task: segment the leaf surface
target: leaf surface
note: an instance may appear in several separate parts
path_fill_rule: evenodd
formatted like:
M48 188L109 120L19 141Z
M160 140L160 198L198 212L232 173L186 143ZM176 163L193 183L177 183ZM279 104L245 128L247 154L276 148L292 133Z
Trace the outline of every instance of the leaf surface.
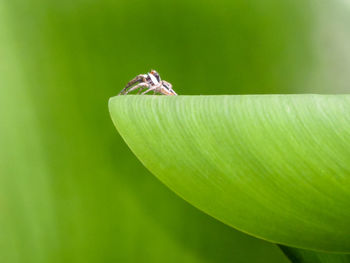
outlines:
M121 96L112 98L109 103L110 112L115 126L134 153L148 169L170 188L190 203L207 213L233 227L260 238L286 245L317 250L341 252L350 252L350 95L314 95L253 95L231 96Z

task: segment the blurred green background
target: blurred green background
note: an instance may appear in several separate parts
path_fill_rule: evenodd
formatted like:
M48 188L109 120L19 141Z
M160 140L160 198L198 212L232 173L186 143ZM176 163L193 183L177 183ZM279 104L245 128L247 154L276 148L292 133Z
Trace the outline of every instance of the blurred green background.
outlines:
M71 1L29 0L0 0L0 262L254 262L289 262L277 246L241 233L221 223L190 206L155 179L133 155L117 133L110 119L107 106L108 98L117 94L130 79L153 68L174 85L175 91L180 94L311 93L349 93L350 38L349 13L350 5L347 1L303 0L215 0L150 0L81 0Z

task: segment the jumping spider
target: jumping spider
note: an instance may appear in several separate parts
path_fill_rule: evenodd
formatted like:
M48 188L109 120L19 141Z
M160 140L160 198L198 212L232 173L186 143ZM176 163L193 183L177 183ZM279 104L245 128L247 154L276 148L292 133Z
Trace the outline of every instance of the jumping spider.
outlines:
M154 91L154 94L157 93L165 95L177 95L175 91L172 89L172 85L168 82L163 80L161 80L160 75L154 70L150 70L152 71L146 74L141 74L137 76L129 82L126 86L119 94L120 95L125 95L135 90L139 90L137 94L139 94L143 89L147 89L147 90L141 93L143 95L151 91Z

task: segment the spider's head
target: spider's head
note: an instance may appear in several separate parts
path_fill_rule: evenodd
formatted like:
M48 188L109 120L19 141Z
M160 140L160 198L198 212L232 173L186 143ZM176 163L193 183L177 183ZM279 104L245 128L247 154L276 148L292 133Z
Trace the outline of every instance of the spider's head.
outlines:
M158 81L159 83L161 81L160 76L158 72L154 70L151 70L150 74L151 74L156 77L156 78Z

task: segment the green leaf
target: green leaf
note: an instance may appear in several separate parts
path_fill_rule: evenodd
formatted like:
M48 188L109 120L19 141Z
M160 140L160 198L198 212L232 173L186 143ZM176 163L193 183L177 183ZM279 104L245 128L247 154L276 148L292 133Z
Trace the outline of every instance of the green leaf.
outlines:
M300 249L282 246L279 246L282 250L288 257L293 263L349 263L350 261L350 254L342 254L326 253Z
M226 96L129 96L115 97L110 100L109 107L114 124L126 142L135 154L148 169L170 188L190 203L216 218L235 228L260 238L286 245L317 250L344 252L350 252L350 95L260 95Z

